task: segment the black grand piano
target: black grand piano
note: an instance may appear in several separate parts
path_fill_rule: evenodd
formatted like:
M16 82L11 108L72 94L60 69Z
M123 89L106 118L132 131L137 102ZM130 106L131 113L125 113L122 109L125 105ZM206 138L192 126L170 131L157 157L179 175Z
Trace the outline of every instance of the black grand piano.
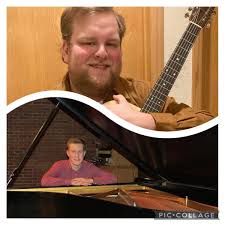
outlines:
M162 218L166 217L173 218L218 218L218 127L216 126L198 134L186 137L170 139L154 138L140 135L121 127L99 112L88 105L78 101L65 98L48 98L55 106L55 107L39 131L29 148L27 154L19 165L11 174L8 181L7 198L7 218L135 218ZM33 188L15 189L10 186L19 173L37 144L53 120L59 109L65 112L100 139L111 144L113 148L135 165L139 171L139 176L134 183L108 185L81 187L63 187Z

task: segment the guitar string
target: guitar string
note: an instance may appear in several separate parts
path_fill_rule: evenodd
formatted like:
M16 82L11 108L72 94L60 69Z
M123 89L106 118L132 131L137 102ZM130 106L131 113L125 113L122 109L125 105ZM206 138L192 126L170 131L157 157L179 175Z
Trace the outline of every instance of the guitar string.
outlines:
M181 39L178 43L174 51L174 52L168 61L161 74L160 78L153 88L151 93L148 97L153 96L150 98L148 98L143 107L141 111L145 111L150 112L149 111L152 107L152 111L154 111L159 112L161 108L163 102L166 98L171 88L176 79L176 78L184 63L191 49L199 31L200 31L200 28L195 25L191 23L188 26ZM179 59L180 64L175 61ZM154 97L155 99L157 102L154 101ZM186 41L187 39L191 41ZM163 82L162 84L159 82ZM168 91L167 95L164 94L167 93ZM173 74L170 73L172 72Z
M172 55L171 60L170 58L169 62L165 68L164 73L161 78L153 92L150 104L146 105L146 109L149 111L152 107L154 111L159 111L161 108L162 103L164 102L167 96L169 92L169 90L174 82L178 74L180 69L181 69L182 65L176 65L174 62L174 55ZM185 51L180 52L179 55L183 57L184 56L182 55L187 56L188 51L191 47L183 38L178 46L180 49L182 45ZM167 81L167 89L164 88L165 84L166 83L163 83L164 87L160 85L160 81ZM167 94L163 94L166 92ZM170 73L172 72L173 74ZM168 86L169 83L169 88ZM169 67L168 65L169 63ZM166 69L166 73L165 71Z
M158 112L159 112L163 104L161 103L165 103L166 98L172 86L175 81L177 76L176 76L172 84L164 79L164 81L163 79L159 79L159 82L156 83L157 85L155 89L153 88L153 91L155 90L155 94L154 91L150 96L150 97L153 96L152 98L147 98L147 100L151 99L150 103L154 104L158 107L157 108L156 110L153 106L152 109ZM189 50L187 51L186 52L186 56L184 57L183 58L180 54L176 54L176 48L170 59L171 59L173 63L173 58L175 55L179 55L178 56L180 60L180 57L185 59L182 62L181 60L181 65L178 64L180 68L178 68L178 74L181 69L185 61L185 60L191 49L195 39L197 36L197 35L201 29L201 26L197 26L196 23L193 23L193 25L196 25L192 27L195 28L191 31L195 31L195 35L193 32L189 32L188 29L188 27L192 28L189 25L184 33L183 37L185 37L185 34L190 34L189 37L187 37L189 40L190 36L193 36L193 40L190 42L187 39L183 38L180 42L184 41L184 44L190 43ZM198 12L192 20L194 21L195 19L197 22L200 12L201 11L198 11ZM151 108L149 103L146 107L147 111L151 111ZM182 47L181 47L178 42L178 47L181 49L187 50L186 49L185 45ZM161 93L163 91L157 90L157 88L159 89L163 89L164 93L168 93L166 95ZM215 9L211 7L211 8L206 11L209 11L211 12ZM166 83L170 85L169 89L166 88ZM163 80L163 85L164 86L159 85L161 84L159 83ZM158 104L154 101L155 100L159 99ZM181 54L184 54L185 52L181 52ZM165 76L167 74L164 74L164 78ZM167 61L170 62L170 61L171 60ZM169 77L171 76L166 76ZM159 98L158 96L159 94ZM148 108L149 106L149 110Z
M151 107L156 111L159 111L163 102L164 102L169 92L171 87L175 80L179 72L182 67L182 64L176 64L174 61L174 59L175 55L172 56L170 61L166 68L166 73L164 69L164 74L162 74L162 76L152 94L152 96L150 104L147 105L147 110L149 111ZM183 46L184 48L182 49L188 49L192 46L186 46L187 44L182 40L184 44ZM184 52L179 53L179 58L184 55L185 55L186 52L182 51ZM185 61L184 60L180 62L182 63ZM182 46L182 43L181 45L178 46ZM167 83L164 82L166 81ZM166 94L163 93L168 93ZM162 86L161 84L162 82Z
M152 93L154 94L152 95L158 99L162 99L161 98L157 98L159 97L155 94L159 93L159 96L161 92L159 89L158 91L156 87L155 90L154 88L155 92L158 92L156 93ZM164 81L168 81L168 84L171 84L171 81L166 79L165 80L165 75L164 77ZM152 100L154 100L154 98L151 98L151 100L152 104L154 104L154 103L158 105L159 107L160 104L159 105L153 101ZM164 68L167 68L166 70L168 71L168 66ZM148 104L148 106L146 107L148 107L152 106ZM179 43L178 46L181 46L179 44L181 43ZM173 57L171 57L172 59L173 61ZM185 37L186 32L184 35ZM160 103L160 101L158 102ZM163 76L163 73L162 74ZM165 83L164 84L165 86Z
M167 96L162 99L162 94L160 99L156 95L156 93L152 92L151 93L147 99L151 103L156 105L157 107L157 109L156 110L153 106L152 108L153 108L152 110L148 101L144 102L149 104L146 107L147 110L150 111L154 111L159 112L163 104L159 105L160 103L164 103L166 99ZM194 24L192 24L196 26L193 26L194 29L191 31L195 31L195 35L193 32L189 32L187 27L186 32L188 33L184 32L184 35L190 33L190 35L193 35L192 45L190 47L189 51L185 52L187 53L186 57L187 56L193 44L196 37L200 30L201 30L201 26L197 26L197 28L195 22ZM150 101L152 96L153 96L153 100L157 97L157 99L161 100L165 100L161 102L160 100L158 105L155 101ZM169 95L169 90L165 88L165 80L163 80L164 84L164 94L166 91ZM199 14L195 14L197 15L192 19L197 21L198 19ZM158 85L155 87L160 87L159 83L162 79L159 79L159 82L156 83ZM213 12L214 8L210 7L212 8L209 9L211 13ZM186 50L185 45L184 48L181 47L179 48ZM171 59L176 55L177 54L173 54L171 58ZM168 88L170 89L173 86L168 82L166 82L172 86ZM145 111L145 110L144 106L141 111ZM176 48L174 52L175 53L176 53ZM153 91L155 90L153 87ZM208 21L206 20L205 20L206 22ZM182 51L181 54L183 54ZM183 66L182 64L181 68ZM208 13L210 14L209 11ZM178 45L179 47L179 42ZM198 29L199 27L200 29ZM204 23L204 20L203 21ZM203 25L202 26L203 28ZM190 27L191 29L191 26ZM182 42L182 39L181 40ZM160 95L160 92L159 93ZM165 97L165 94L164 95Z

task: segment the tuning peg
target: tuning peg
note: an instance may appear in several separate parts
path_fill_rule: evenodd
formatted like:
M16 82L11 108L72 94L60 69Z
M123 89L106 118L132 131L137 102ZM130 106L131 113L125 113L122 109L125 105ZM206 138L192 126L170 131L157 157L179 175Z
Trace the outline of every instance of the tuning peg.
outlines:
M193 8L192 7L188 7L188 11L192 11Z
M184 17L187 18L190 16L188 12L186 13L185 13Z
M207 22L206 28L209 29L211 25L210 21L208 24Z

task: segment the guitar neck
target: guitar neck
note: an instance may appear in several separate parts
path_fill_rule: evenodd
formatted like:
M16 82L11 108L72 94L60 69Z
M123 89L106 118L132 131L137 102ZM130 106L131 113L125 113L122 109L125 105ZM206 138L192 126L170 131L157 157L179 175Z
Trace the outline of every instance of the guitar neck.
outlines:
M197 36L201 29L201 27L193 23L189 23L189 24L181 39L177 45L173 53L169 59L166 65L162 71L160 76L149 95L145 101L143 108L140 110L143 112L149 113L150 112L160 112L174 83L185 62L190 51Z

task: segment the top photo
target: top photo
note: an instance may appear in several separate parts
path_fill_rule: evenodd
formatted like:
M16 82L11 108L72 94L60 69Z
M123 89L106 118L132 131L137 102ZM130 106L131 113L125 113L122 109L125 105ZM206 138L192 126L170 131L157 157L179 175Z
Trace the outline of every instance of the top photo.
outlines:
M9 104L27 95L43 91L58 90L77 93L88 97L103 105L122 119L137 126L151 130L164 131L177 131L195 127L211 120L218 116L218 7L70 7L66 8L60 7L7 7L7 103Z

